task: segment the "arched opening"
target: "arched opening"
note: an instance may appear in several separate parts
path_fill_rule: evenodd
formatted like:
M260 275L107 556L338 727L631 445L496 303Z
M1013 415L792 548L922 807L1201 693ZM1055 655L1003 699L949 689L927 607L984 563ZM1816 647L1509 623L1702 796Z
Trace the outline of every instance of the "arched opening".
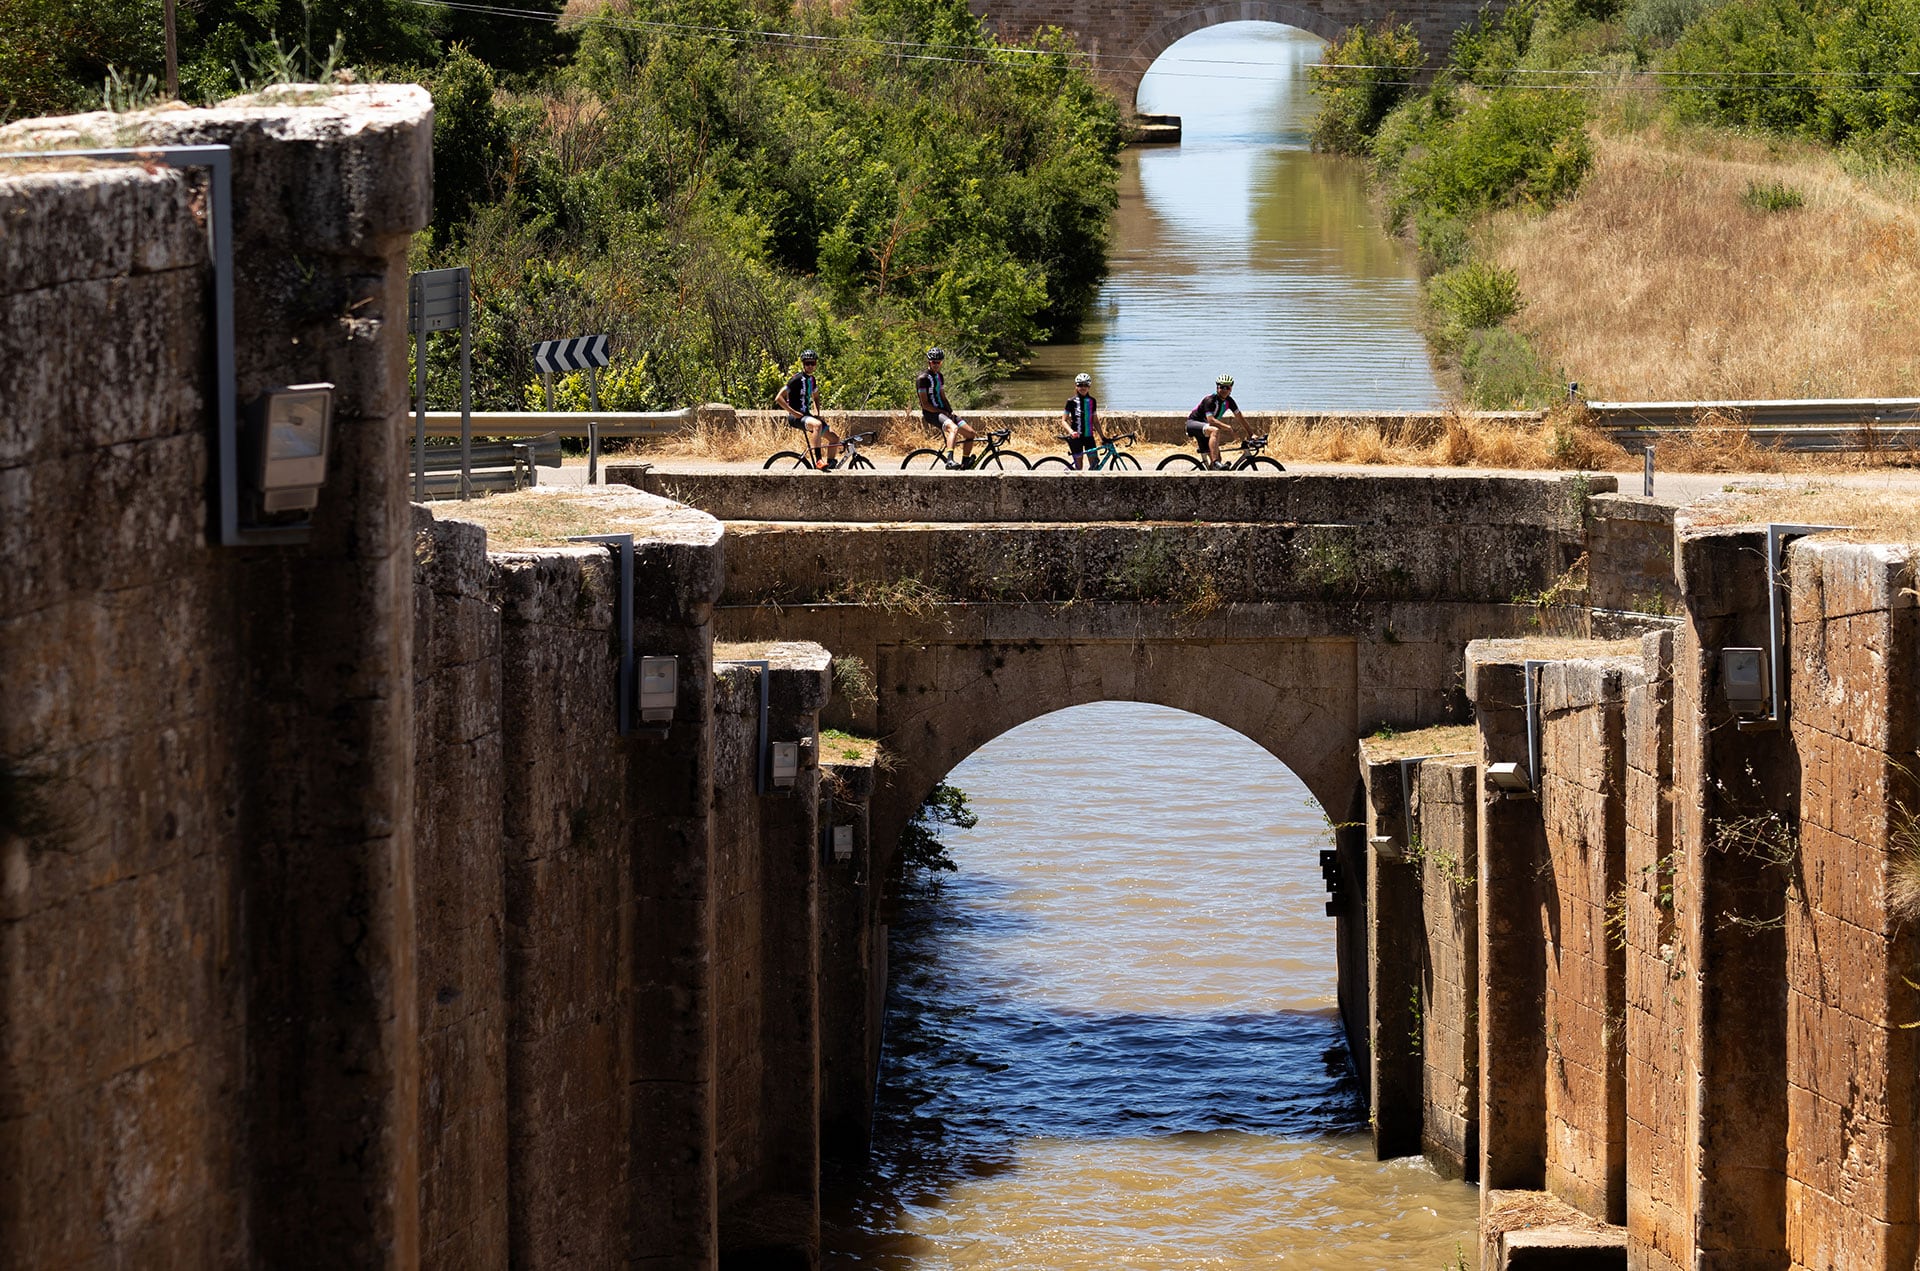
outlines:
M1411 1165L1376 1166L1365 1139L1366 1112L1350 1076L1334 999L1334 922L1325 915L1319 856L1334 832L1309 788L1262 745L1208 718L1144 702L1098 701L1032 718L978 747L944 776L967 792L980 824L941 832L960 869L904 899L893 932L893 972L871 1191L837 1239L852 1258L898 1266L1243 1266L1290 1259L1325 1268L1443 1264L1474 1227L1473 1192Z

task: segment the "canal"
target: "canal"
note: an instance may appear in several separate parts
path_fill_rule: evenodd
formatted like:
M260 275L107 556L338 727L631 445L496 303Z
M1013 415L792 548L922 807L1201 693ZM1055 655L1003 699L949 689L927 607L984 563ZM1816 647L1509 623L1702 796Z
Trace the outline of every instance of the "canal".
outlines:
M828 1225L828 1266L939 1269L1421 1268L1473 1267L1477 1193L1413 1160L1376 1164L1335 1008L1334 923L1325 914L1317 851L1332 844L1327 817L1291 772L1248 740L1202 718L1138 703L1102 703L1039 719L982 748L949 778L970 793L980 825L945 835L961 869L910 891L893 926L887 1032L873 1152L863 1176L841 1180ZM1313 36L1267 24L1233 22L1176 43L1146 77L1141 109L1183 116L1183 144L1125 152L1110 276L1076 342L1046 345L1002 394L1008 406L1057 407L1085 369L1109 409L1185 409L1229 371L1247 408L1402 409L1437 405L1440 397L1416 322L1417 283L1409 257L1378 225L1357 164L1309 152L1307 68L1323 47Z
M1152 1270L1299 1267L1330 1271L1474 1266L1475 1190L1437 1177L1419 1159L1374 1163L1335 1008L1334 945L1316 853L1333 841L1328 821L1306 788L1265 750L1214 722L1149 704L1106 702L1045 716L990 742L950 776L971 795L979 826L944 834L960 870L909 892L892 933L893 971L874 1147L867 1169L829 1210L829 1267Z
M1296 29L1238 21L1196 32L1171 47L1148 74L1139 95L1142 111L1181 115L1186 133L1180 146L1129 148L1123 155L1108 278L1076 340L1040 346L1025 371L1000 386L1003 404L1023 408L1061 407L1077 372L1088 371L1108 409L1185 410L1205 395L1222 371L1236 376L1236 397L1246 408L1407 409L1437 406L1441 398L1417 321L1417 279L1407 249L1388 237L1368 199L1360 163L1310 152L1307 135L1313 107L1305 68L1320 57L1321 41Z

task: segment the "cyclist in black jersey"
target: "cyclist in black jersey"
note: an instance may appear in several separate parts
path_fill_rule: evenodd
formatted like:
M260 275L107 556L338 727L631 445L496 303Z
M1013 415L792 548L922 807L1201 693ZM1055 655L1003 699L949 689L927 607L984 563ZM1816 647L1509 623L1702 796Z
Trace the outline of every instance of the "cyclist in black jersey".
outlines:
M945 352L936 346L928 351L926 369L917 377L916 388L919 406L926 424L941 429L946 447L950 452L958 443L961 453L960 468L971 467L973 444L977 434L974 428L955 413L945 393L942 369Z
M1067 442L1071 456L1071 465L1074 470L1081 470L1085 461L1085 452L1107 439L1097 417L1098 409L1097 400L1091 392L1091 380L1089 374L1081 373L1075 377L1075 395L1067 400L1064 410L1064 428L1063 439Z
M1187 434L1207 453L1213 470L1227 467L1220 459L1220 445L1223 435L1230 437L1235 429L1224 421L1229 414L1239 421L1244 418L1230 391L1235 381L1231 375L1223 374L1217 378L1215 392L1202 399L1189 414L1186 425Z
M809 349L802 353L800 371L781 388L774 402L787 413L790 425L804 428L807 436L809 457L819 468L830 469L837 466L841 447L840 439L825 423L818 413L818 392L815 374L818 358L815 350Z

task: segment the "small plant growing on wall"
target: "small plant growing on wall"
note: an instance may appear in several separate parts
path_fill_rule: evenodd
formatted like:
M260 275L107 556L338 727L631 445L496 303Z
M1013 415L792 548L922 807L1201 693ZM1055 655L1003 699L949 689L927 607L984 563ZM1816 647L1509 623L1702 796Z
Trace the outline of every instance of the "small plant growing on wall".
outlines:
M856 656L847 655L833 657L832 668L834 687L851 706L877 701L877 686L872 672L864 660Z
M906 868L942 872L955 872L957 868L948 847L939 837L939 827L948 826L971 830L978 822L978 815L971 810L967 794L960 788L941 782L932 791L903 831L900 841L901 861Z

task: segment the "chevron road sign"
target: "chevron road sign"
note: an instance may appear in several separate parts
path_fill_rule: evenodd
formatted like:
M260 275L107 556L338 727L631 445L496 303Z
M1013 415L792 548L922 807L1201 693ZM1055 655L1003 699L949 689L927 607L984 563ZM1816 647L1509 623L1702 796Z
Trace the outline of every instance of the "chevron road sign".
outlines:
M536 367L543 373L584 370L605 367L611 363L608 349L609 335L600 334L542 342L535 347L534 359Z

